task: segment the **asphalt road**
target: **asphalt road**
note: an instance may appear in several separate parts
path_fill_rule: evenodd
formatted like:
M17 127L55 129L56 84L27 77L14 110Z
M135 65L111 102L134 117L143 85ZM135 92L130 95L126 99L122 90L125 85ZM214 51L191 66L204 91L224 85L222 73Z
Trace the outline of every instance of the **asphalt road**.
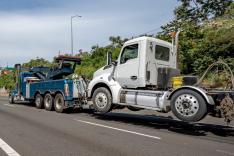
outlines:
M161 114L151 111L130 112L126 110L115 111L103 116L93 114L91 111L72 111L62 114L37 109L31 105L27 104L18 104L10 105L5 97L0 97L0 138L17 153L10 153L6 154L3 147L0 142L0 156L14 155L29 156L113 156L117 155L126 156L188 156L193 155L206 156L210 155L215 156L230 156L234 155L234 130L233 125L227 127L222 119L216 119L212 117L208 117L198 123L191 124L175 120L171 114L166 114L162 116L156 116Z

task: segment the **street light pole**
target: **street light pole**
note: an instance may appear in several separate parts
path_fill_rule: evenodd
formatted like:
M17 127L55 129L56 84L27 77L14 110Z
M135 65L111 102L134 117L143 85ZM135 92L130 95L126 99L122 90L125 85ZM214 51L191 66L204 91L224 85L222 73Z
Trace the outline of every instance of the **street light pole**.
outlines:
M81 18L83 16L76 15L75 16L71 16L71 54L73 57L73 18L77 17Z

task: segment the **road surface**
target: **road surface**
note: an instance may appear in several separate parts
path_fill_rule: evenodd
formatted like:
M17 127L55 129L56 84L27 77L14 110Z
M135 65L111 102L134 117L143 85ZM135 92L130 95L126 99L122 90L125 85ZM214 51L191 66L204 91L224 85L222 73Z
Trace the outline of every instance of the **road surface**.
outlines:
M171 114L166 114L162 116L155 116L162 114L152 111L131 112L126 110L115 111L103 116L93 114L91 111L73 111L63 114L37 109L32 105L28 104L16 104L12 105L8 104L7 98L0 97L0 156L81 156L172 156L234 156L234 130L233 125L227 127L222 119L216 119L212 117L207 117L201 122L195 124L191 124L175 120Z

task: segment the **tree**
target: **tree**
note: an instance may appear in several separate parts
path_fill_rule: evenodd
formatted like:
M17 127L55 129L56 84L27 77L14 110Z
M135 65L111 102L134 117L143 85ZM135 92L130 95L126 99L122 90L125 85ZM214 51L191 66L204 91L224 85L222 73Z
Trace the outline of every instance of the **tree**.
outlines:
M15 85L14 78L14 72L12 72L8 74L2 74L0 77L0 88L7 88L5 89L9 90L13 89Z
M232 4L225 14L219 18L210 21L205 24L201 31L204 33L203 38L199 39L197 42L199 43L196 48L192 49L194 50L192 58L196 58L193 64L193 70L197 73L206 69L208 65L215 61L216 61L220 58L224 60L231 66L234 71L234 53L233 55L234 47L234 18L230 18L234 15L229 13L234 11L234 4Z
M28 68L33 67L48 67L52 65L50 61L49 63L49 61L44 59L45 58L39 58L37 57L36 59L32 59L28 62L27 63L23 63L23 65L21 66L26 67L30 67Z
M107 52L112 52L112 57L114 60L117 59L120 52L121 48L123 44L127 39L122 39L122 38L118 36L116 37L112 36L108 39L112 42L110 44L104 47L99 47L98 45L92 46L92 48L91 53L84 52L82 55L79 55L82 59L81 65L77 66L76 71L77 74L79 75L83 75L90 79L92 78L93 74L96 70L100 68L106 64L106 56Z
M114 37L116 36L110 36L109 39L111 42L111 46L116 47L121 47L124 43L125 42L129 39L124 38L126 39L121 39L121 37L119 36Z
M169 35L170 32L176 31L180 28L182 31L179 38L179 63L182 73L186 74L195 73L197 74L202 72L210 63L216 61L219 57L223 57L225 59L229 56L231 51L233 51L233 44L231 35L233 30L233 2L230 0L180 0L181 5L177 7L174 11L175 19L170 22L162 27L162 32L159 33L157 37L168 41L171 39ZM219 28L207 26L213 22ZM230 22L228 29L226 27L227 22L224 22L225 20ZM223 23L220 26L219 23Z
M162 27L163 31L161 32L165 35L173 31L177 31L179 27L180 28L183 28L189 25L196 27L198 27L203 23L208 20L216 18L221 16L224 15L228 7L233 3L232 0L179 0L181 3L181 5L177 7L174 11L175 18L167 24L163 26Z

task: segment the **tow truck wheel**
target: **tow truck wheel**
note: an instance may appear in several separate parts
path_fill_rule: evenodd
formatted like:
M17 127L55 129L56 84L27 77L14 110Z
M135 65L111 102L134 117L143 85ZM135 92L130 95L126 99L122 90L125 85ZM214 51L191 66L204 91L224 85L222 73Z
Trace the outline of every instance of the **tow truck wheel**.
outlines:
M53 107L54 99L50 93L47 93L44 98L44 108L49 111L52 111Z
M65 104L63 95L60 93L59 93L55 96L54 103L54 107L56 112L60 113L64 112L64 104Z
M35 98L35 102L36 108L41 109L43 108L43 98L39 93L37 94L36 94Z
M15 103L14 98L12 95L8 95L10 96L7 98L9 98L9 102L10 104L14 104Z
M207 113L207 105L203 97L198 93L192 90L187 89L183 89L178 91L172 96L171 103L171 108L174 115L179 119L183 121L194 122L199 121L204 118Z
M94 108L98 113L103 114L104 114L110 111L112 104L112 97L108 89L107 89L103 87L99 88L97 88L94 92L92 98L93 103L94 107Z

